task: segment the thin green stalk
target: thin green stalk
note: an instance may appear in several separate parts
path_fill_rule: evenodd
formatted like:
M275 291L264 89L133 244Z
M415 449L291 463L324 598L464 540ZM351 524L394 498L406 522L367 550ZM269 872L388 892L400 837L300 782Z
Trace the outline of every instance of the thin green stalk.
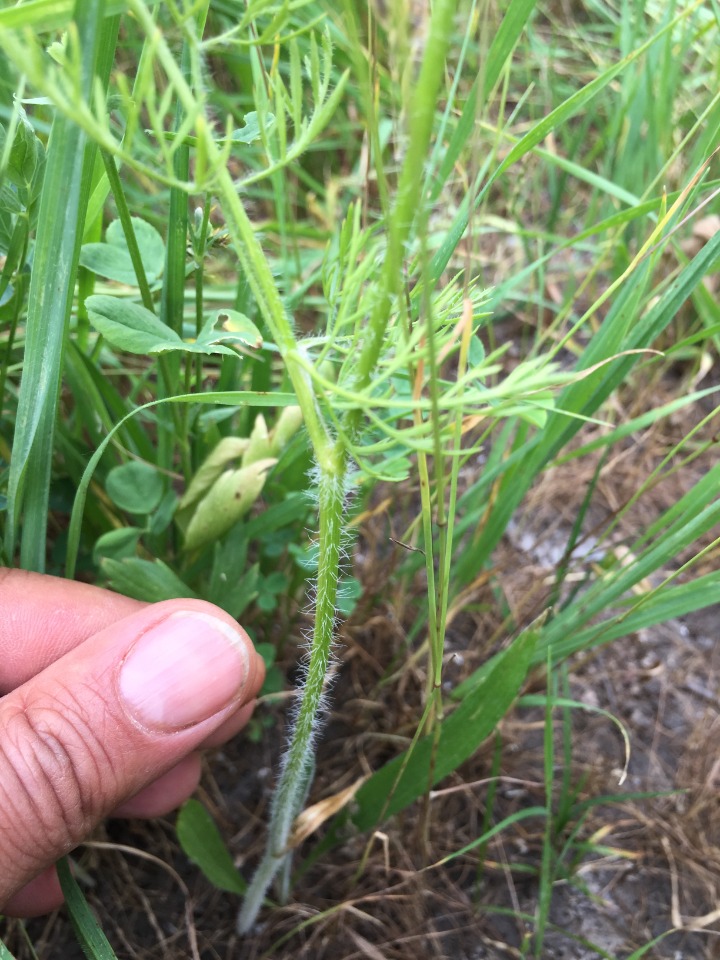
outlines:
M130 212L114 158L103 150L101 154L107 177L124 233L125 239L139 288L143 305L152 313L156 313L152 295L145 271L135 233Z
M122 183L113 157L103 150L101 153L105 168L107 178L116 206L143 303L146 309L155 314L155 304L146 274ZM182 442L186 436L185 421L182 411L172 405L170 414L173 424L172 436L179 439L179 443L183 474L187 480L192 474L189 458L187 442ZM175 381L174 370L169 359L160 355L158 361L162 382L170 387Z
M429 286L425 281L423 295L427 344L428 388L430 396L433 451L435 480L436 516L436 525L438 532L438 556L442 564L447 554L447 530L448 520L445 503L445 455L443 444L438 383L439 375L433 318L432 303ZM438 697L441 679L444 630L441 613L446 606L445 595L449 585L440 577L436 591L435 586L429 594L430 606L435 608L434 629L430 634L431 669L428 678L430 691L435 699L435 707L431 714L431 728L441 719L442 707ZM427 258L423 256L423 274L427 275ZM426 544L426 551L433 552L432 540Z
M551 899L554 864L553 836L554 828L552 810L555 761L553 718L553 706L557 696L557 676L553 673L551 655L549 650L546 657L547 676L547 694L544 731L544 774L547 816L545 821L539 882L539 891L535 922L534 954L537 959L541 958ZM529 940L525 946L530 946Z
M198 169L212 176L239 262L265 322L280 351L301 408L315 454L319 477L319 557L315 624L307 679L291 742L272 808L269 845L249 890L237 923L243 933L253 925L267 888L284 861L290 829L308 779L313 734L333 638L347 452L342 439L334 442L318 407L312 381L303 366L303 355L273 276L220 150L202 116L196 119ZM436 95L442 78L456 0L439 0L434 12L420 75L410 112L410 141L399 185L379 303L371 318L370 334L362 348L357 373L358 386L362 389L369 383L378 360L394 294L398 292L404 249L416 212L423 165L432 131ZM156 52L176 90L183 109L196 111L197 105L185 79L160 35L155 34ZM131 7L149 32L155 27L142 0L130 0ZM351 436L361 423L359 410L348 415Z
M185 300L188 218L189 197L186 190L174 185L170 191L166 256L161 299L160 314L165 324L182 336ZM171 424L164 416L160 421L160 463L168 470L172 465L176 443L180 452L185 480L189 481L191 474L188 431L189 408L179 409L172 405L170 412L172 416ZM161 395L167 396L176 391L180 378L180 357L174 356L161 363ZM178 182L185 183L190 179L190 148L185 142L175 146L172 163L173 174ZM190 84L191 68L190 41L186 38L183 42L180 60L180 69L185 80ZM186 115L185 105L179 100L176 107L173 131L177 132L183 125ZM198 26L201 35L207 13L207 4L200 15ZM192 368L193 358L186 357L186 372ZM186 389L189 377L185 376L184 380Z
M201 226L199 232L195 237L194 253L195 257L195 327L196 337L200 333L203 323L204 299L204 281L205 261L209 224L211 201L210 195L206 195L204 203ZM195 389L199 392L202 388L202 358L197 357L195 367ZM190 383L186 382L186 392L190 392ZM188 366L188 372L192 369Z
M282 355L299 404L303 412L304 421L320 470L332 474L335 470L335 457L332 440L320 414L310 378L303 368L298 344L267 261L227 169L222 169L218 177L218 191L230 234L244 274L270 332ZM218 152L212 140L211 151Z
M368 323L368 332L362 347L356 370L356 383L358 390L363 390L370 382L380 356L389 319L394 295L399 294L405 249L418 209L422 180L431 137L438 91L444 75L446 55L450 40L457 0L439 0L434 6L420 72L409 109L410 130L408 147L397 188L395 207L389 220L389 237L378 299ZM352 438L359 429L362 415L359 409L349 413L347 417L348 431Z
M97 277L94 272L81 266L78 270L77 287L77 311L75 329L75 341L80 349L85 353L89 353L91 326L85 304L86 299L93 294ZM96 216L91 223L88 219L89 205L86 209L86 219L83 234L83 242L101 242L102 237L103 221L102 215ZM96 155L96 161L92 180L97 181L98 170L102 171L102 163L98 164Z

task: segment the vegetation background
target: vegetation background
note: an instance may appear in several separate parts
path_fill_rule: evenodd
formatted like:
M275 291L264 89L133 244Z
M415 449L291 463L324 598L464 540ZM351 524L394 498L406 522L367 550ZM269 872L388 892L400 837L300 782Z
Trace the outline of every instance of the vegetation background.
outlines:
M209 760L202 792L171 824L110 824L78 853L70 914L90 956L163 957L713 957L718 937L717 658L712 607L718 597L717 396L720 76L718 2L436 0L435 5L345 0L335 9L313 0L197 0L185 3L35 0L0 10L2 140L0 144L0 291L4 563L90 580L146 600L200 595L242 619L268 661L268 682L251 731ZM40 923L5 922L5 951L16 957L81 955L65 913ZM86 932L88 899L110 941Z

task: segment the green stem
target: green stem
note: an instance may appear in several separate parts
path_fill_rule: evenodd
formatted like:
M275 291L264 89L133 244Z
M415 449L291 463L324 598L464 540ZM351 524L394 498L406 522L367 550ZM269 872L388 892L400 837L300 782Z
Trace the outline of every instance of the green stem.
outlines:
M301 700L290 743L273 800L269 830L269 840L263 857L247 892L238 919L238 933L245 934L250 930L262 905L267 889L289 855L287 847L293 822L303 801L312 769L314 732L317 722L335 629L337 591L342 539L345 486L344 479L344 452L337 446L334 450L335 470L331 472L321 471L319 479L319 515L318 572L315 616L310 659Z
M409 142L397 187L395 206L389 221L388 244L377 302L369 321L367 335L357 364L356 385L359 391L366 388L375 370L384 341L394 296L400 292L405 249L418 211L421 185L431 138L438 90L444 74L446 55L450 39L457 0L437 0L434 6L421 68L411 101L409 112ZM363 412L359 408L347 414L348 431L352 438L358 432Z
M145 271L135 233L130 212L114 158L104 150L101 153L107 177L124 233L126 243L138 284L143 304L151 313L155 313L155 309L152 295Z
M269 330L282 356L304 417L304 421L321 471L333 473L336 467L332 440L320 414L310 377L303 368L299 345L274 280L271 269L257 239L254 229L246 213L227 169L222 169L218 176L218 192L227 224L241 267ZM218 152L215 144L209 138L208 153Z
M196 336L199 336L203 323L204 299L204 274L211 201L210 195L206 195L203 208L203 217L199 234L195 239L195 247L194 251L195 259L195 322ZM202 391L202 358L198 357L195 366L195 385L198 392Z

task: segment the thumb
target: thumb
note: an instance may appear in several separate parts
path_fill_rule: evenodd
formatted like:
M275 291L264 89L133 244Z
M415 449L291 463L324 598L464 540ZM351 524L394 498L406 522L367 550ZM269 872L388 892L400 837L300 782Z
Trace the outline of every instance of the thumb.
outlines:
M175 600L149 606L97 633L0 700L0 907L30 880L85 839L101 819L175 765L197 747L244 703L252 699L262 678L262 665L245 633L222 610L201 601Z

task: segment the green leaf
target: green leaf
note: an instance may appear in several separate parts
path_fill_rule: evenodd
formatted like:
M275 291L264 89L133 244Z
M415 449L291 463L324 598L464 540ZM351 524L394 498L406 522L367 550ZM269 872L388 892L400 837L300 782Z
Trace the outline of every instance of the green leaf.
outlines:
M80 888L71 873L67 858L62 858L57 864L57 870L59 881L75 934L85 955L91 960L118 960L98 923L91 911Z
M104 295L94 295L87 298L85 303L91 323L113 346L130 353L143 355L176 351L199 354L220 354L237 357L237 353L229 348L221 345L219 341L238 342L246 343L250 336L249 332L237 334L233 332L213 336L206 325L196 341L184 341L178 334L142 305L121 298Z
M299 522L304 523L311 508L308 496L304 492L289 494L284 501L274 504L257 516L250 520L246 526L247 536L262 536Z
M186 346L180 337L146 308L133 302L105 295L94 295L87 298L85 303L89 318L95 329L105 337L111 345L130 353L141 354L159 353L174 350L184 350Z
M469 345L469 364L471 368L478 367L484 363L486 357L486 353L484 345L478 334L471 337Z
M41 32L65 28L72 15L76 0L30 0L19 6L6 7L0 11L0 27L7 28L26 28L32 26L36 31ZM105 18L127 11L127 0L109 0L104 11ZM148 4L152 9L160 0L153 0Z
M79 549L82 520L91 480L101 458L117 433L136 417L153 408L171 403L194 404L226 404L238 407L248 406L253 407L261 406L278 408L293 405L296 401L295 393L251 391L218 391L204 394L192 393L152 401L137 407L121 418L102 441L88 462L78 486L72 512L68 534L68 541L66 567L66 577L71 578L74 574Z
M119 508L133 514L144 515L151 513L159 504L164 492L163 481L156 469L149 464L132 461L112 469L108 474L105 485L108 495Z
M351 818L360 830L370 830L382 819L402 810L470 757L506 713L518 693L527 673L534 645L534 634L524 633L497 659L493 667L457 708L442 724L437 745L433 736L421 738L411 750L395 758L374 774L360 789L356 797L358 808Z
M258 595L258 585L260 581L260 571L259 564L255 563L236 580L227 580L222 591L218 591L219 595L214 601L210 595L205 598L216 603L236 620L240 618L250 604L254 602Z
M114 221L107 227L105 243L87 243L82 246L80 256L80 264L95 273L114 281L137 287L137 279L120 219ZM161 236L153 226L141 218L131 217L132 223L142 262L148 282L152 284L160 277L163 271L165 256L164 244Z
M0 939L0 960L15 960L15 958L8 949Z
M168 490L164 495L149 522L148 526L148 530L151 535L156 536L164 532L170 525L177 511L178 498L173 490Z
M203 805L195 799L189 799L182 807L178 815L176 826L178 840L187 857L199 868L205 876L216 888L235 894L244 894L247 884L236 868L216 825Z
M121 527L104 534L97 540L93 552L93 561L99 565L101 558L110 558L118 560L135 555L138 542L142 534L142 530L134 527Z
M266 670L270 668L275 662L277 650L274 644L265 642L255 643L255 650L260 655L263 660Z
M256 349L262 346L262 336L258 328L247 316L233 309L221 309L210 314L197 338L196 345L206 347L219 343L236 343ZM215 330L219 322L222 331Z
M20 200L16 191L7 183L4 182L0 184L0 211L13 215L20 213L23 209L23 205ZM9 236L13 230L11 222L6 234ZM1 141L3 137L0 137L0 150L2 146Z
M216 144L237 143L244 143L249 144L262 139L262 136L258 112L252 111L244 116L244 127L233 130L230 137L220 137L216 139ZM273 113L269 112L264 115L264 132L267 137L275 129L276 119ZM190 135L185 135L180 138L179 142L188 147L196 147L198 143L197 137ZM178 135L173 131L166 131L163 138L174 143L178 141ZM151 136L155 131L145 130Z
M13 184L26 193L25 202L29 203L37 192L45 162L45 148L38 138L22 107L16 103L15 107L18 116L18 120L6 168L2 171ZM4 128L0 126L0 153L3 150L7 134Z
M261 130L257 111L248 112L244 117L244 127L234 130L230 139L234 142L240 142L249 144L262 139ZM270 133L275 125L275 116L271 113L267 113L264 118L264 131L266 135Z
M515 823L534 817L547 817L547 807L533 806L518 810L504 819L463 847L449 854L433 865L435 867L442 865L458 857L463 856L479 846L483 845Z
M198 598L193 590L186 584L161 560L149 561L136 557L119 560L106 558L101 561L101 572L107 577L110 587L120 593L147 602L157 602L169 599Z

